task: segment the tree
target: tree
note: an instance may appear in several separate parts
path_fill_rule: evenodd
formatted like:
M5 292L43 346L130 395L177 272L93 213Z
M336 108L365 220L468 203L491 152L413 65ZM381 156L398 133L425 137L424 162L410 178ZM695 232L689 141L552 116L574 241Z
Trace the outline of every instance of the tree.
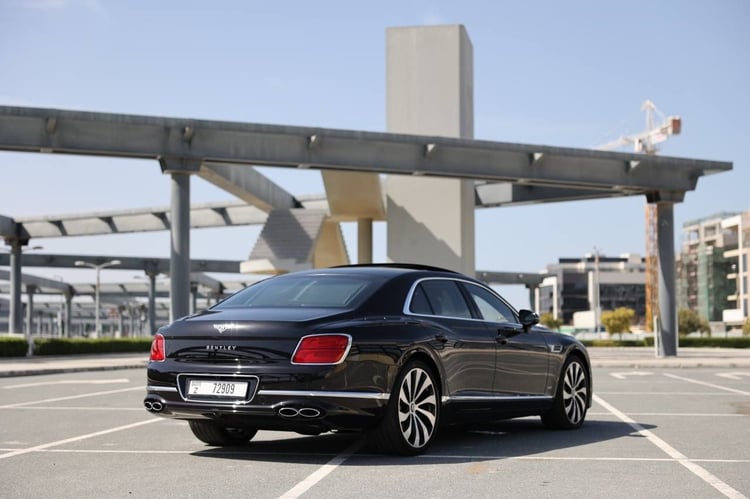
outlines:
M680 309L678 312L678 330L680 335L686 335L696 331L700 332L701 334L710 332L710 328L707 320L699 316L695 311L688 309Z
M540 323L545 326L553 330L559 330L560 326L562 326L563 322L561 319L555 319L552 313L546 312L548 313L543 313L540 317Z
M750 335L750 317L749 317L747 318L746 318L742 331L743 331L743 335Z
M625 307L620 307L612 311L605 311L602 313L601 320L609 334L620 333L620 339L622 339L622 332L630 332L630 326L635 315L635 311L633 309Z

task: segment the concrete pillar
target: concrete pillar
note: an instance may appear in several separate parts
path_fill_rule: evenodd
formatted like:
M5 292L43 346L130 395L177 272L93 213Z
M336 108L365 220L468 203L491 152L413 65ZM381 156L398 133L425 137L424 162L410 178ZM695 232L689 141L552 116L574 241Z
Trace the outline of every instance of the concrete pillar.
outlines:
M395 28L387 29L387 130L391 132L465 138L473 138L473 49L465 29L462 25ZM475 196L473 180L464 180L401 176L391 176L387 180L387 253L389 261L423 263L445 267L471 275L475 274L474 237L474 218ZM440 155L440 150L425 144L424 156L428 160L431 155Z
M10 252L10 277L9 332L12 334L21 334L23 327L21 290L22 280L21 270L22 268L22 242L16 239L8 241L11 247Z
M36 291L36 287L32 285L26 285L27 297L26 322L26 338L28 343L27 356L33 355L33 338L32 334L33 328L34 304L34 295Z
M677 356L678 328L676 302L675 258L674 247L674 202L659 202L656 206L658 250L658 278L659 286L658 291L660 328L657 352L659 356Z
M529 309L536 312L538 315L537 297L538 299L538 286L530 285L526 285L529 292Z
M373 219L358 219L358 257L357 264L368 264L373 263Z
M181 158L159 158L162 172L171 176L171 201L170 212L171 232L170 255L170 321L188 315L190 304L190 175L200 170L201 161L197 160Z
M63 324L65 337L72 337L72 331L71 327L72 323L72 305L73 291L68 291L64 293L64 298L65 302L64 307L64 319Z
M188 314L190 303L190 219L190 176L180 173L172 173L171 207L171 248L170 271L170 321L175 320Z
M190 288L190 298L191 296L190 305L190 314L195 314L197 310L198 287L197 283L191 283Z
M156 279L157 273L153 272L146 272L149 280L148 297L148 327L149 335L154 335L156 331Z

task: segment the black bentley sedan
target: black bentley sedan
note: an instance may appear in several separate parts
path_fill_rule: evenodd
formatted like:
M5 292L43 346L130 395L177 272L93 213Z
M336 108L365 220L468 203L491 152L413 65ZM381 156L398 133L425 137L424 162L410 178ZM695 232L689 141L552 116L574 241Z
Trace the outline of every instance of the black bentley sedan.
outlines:
M260 429L285 430L311 435L329 431L366 431L375 450L405 455L421 454L431 444L440 426L539 415L546 427L568 429L581 427L592 399L592 379L588 353L579 341L537 325L539 316L528 310L517 311L486 285L470 277L441 269L416 265L389 264L340 267L299 272L269 278L245 288L207 310L176 321L160 329L153 340L148 367L145 409L160 416L187 420L194 435L203 442L218 446L246 444Z

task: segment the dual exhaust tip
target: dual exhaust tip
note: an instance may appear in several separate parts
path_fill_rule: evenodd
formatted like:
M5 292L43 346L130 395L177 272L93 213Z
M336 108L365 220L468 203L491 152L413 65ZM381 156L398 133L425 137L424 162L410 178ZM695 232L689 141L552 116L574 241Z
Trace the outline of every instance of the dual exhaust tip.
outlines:
M145 399L144 402L144 406L149 412L158 413L162 411L165 407L164 403L158 400L152 399Z
M278 412L280 416L287 418L301 417L306 418L316 418L322 416L322 411L318 409L310 407L297 408L288 406L280 408Z

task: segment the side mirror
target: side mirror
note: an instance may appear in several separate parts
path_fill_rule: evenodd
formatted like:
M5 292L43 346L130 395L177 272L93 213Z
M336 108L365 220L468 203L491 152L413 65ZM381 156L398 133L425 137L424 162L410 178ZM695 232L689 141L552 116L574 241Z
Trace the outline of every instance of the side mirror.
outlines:
M539 323L539 316L534 312L530 310L523 309L519 311L519 316L520 322L524 328L528 330L531 327Z

